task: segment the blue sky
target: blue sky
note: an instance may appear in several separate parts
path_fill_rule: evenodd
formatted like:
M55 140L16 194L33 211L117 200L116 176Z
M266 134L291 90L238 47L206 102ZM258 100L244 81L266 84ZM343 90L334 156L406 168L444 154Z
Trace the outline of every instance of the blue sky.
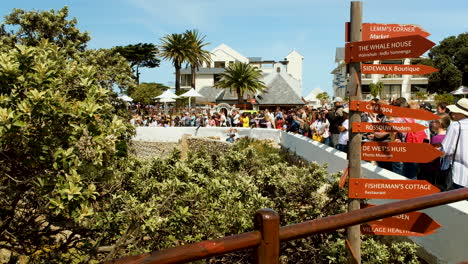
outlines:
M206 36L209 50L224 42L247 57L261 57L268 60L282 60L291 50L296 50L304 56L303 81L304 95L317 87L331 93L332 76L330 72L335 66L334 60L335 48L344 45L344 23L349 20L350 1L346 0L158 0L23 0L8 1L3 0L0 6L0 16L5 16L14 8L43 10L58 9L65 5L69 6L70 16L78 18L78 27L83 31L88 31L92 39L87 47L94 48L110 48L117 45L135 44L141 42L159 43L159 39L168 33L180 33L188 29L197 29ZM437 1L433 0L363 0L363 22L384 23L418 24L431 34L428 38L437 44L443 38L468 31L468 0ZM174 81L173 68L169 62L163 62L159 68L143 70L141 80L145 82L158 82L166 84Z

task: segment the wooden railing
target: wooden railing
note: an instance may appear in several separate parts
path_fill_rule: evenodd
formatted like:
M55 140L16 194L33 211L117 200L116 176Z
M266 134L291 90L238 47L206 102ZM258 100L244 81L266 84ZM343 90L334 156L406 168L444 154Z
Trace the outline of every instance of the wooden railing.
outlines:
M256 264L279 264L280 242L298 239L316 234L337 230L347 227L366 223L371 221L419 210L468 199L468 188L456 190L419 197L386 204L304 222L279 228L279 215L271 209L259 209L255 216L255 231L213 240L205 241L143 254L111 261L106 263L155 264L184 263L192 261L252 248L255 248Z

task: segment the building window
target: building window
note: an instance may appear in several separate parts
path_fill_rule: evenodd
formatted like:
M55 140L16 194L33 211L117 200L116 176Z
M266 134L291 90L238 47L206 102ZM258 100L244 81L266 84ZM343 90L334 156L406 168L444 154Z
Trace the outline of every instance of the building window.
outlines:
M217 74L214 74L213 77L214 84L218 83L221 79L221 75Z
M214 68L225 68L225 62L223 61L215 61L214 64Z
M384 99L395 99L401 97L401 85L397 84L399 85L384 85L384 86L381 92L381 97Z
M181 77L181 86L191 86L191 76L193 75L189 74L182 74Z

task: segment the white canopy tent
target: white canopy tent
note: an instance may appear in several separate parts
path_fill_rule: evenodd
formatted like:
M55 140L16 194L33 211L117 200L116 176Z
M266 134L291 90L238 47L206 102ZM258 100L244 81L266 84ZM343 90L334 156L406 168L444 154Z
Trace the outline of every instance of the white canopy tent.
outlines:
M164 91L161 95L160 95L155 98L157 99L177 99L180 97L176 95L169 90Z
M468 87L464 86L460 86L459 88L451 92L451 94L456 95L467 95L468 93Z
M169 90L166 90L160 95L154 98L154 99L158 99L160 102L164 103L164 108L166 111L167 107L167 103L175 102L175 99L177 99L180 97L176 95Z
M189 108L191 108L191 98L194 97L204 97L196 91L195 90L193 87L192 89L191 89L185 93L180 96L183 97L188 97L189 99Z
M126 102L132 102L133 100L132 98L126 95L121 96L117 97L117 98Z

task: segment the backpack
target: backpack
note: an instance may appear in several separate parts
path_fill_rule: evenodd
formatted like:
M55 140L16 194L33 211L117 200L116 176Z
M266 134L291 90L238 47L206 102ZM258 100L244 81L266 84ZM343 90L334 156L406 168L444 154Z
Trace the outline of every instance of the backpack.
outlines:
M422 131L414 132L408 132L406 136L406 142L409 143L423 143L425 138L426 140L427 138L427 136L425 131L423 129ZM408 123L415 123L415 120L413 119L405 119L407 118L403 119Z

